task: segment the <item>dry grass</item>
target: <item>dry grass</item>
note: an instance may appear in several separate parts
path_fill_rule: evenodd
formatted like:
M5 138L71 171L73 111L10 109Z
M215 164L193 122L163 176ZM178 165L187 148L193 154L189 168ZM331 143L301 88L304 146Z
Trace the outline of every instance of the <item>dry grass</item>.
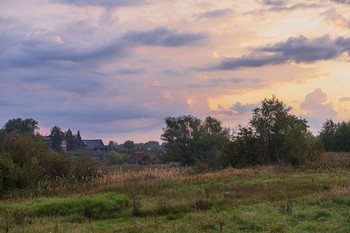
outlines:
M182 229L184 233L189 226L194 227L192 232L216 232L223 226L224 231L230 224L231 230L225 232L236 232L253 231L257 229L269 231L263 221L250 217L250 211L260 214L259 218L264 219L271 211L271 224L274 224L274 217L293 218L296 224L303 215L308 216L302 208L308 208L313 212L309 221L314 221L315 216L328 216L327 211L331 211L335 217L339 217L337 209L319 209L322 202L326 202L336 208L340 208L337 203L332 202L333 198L342 198L350 195L350 172L348 168L350 164L348 155L333 155L321 161L299 167L283 166L263 166L255 168L239 169L230 168L206 173L194 174L191 168L144 168L138 171L128 168L128 170L117 168L108 174L92 179L87 178L68 180L58 178L54 181L40 182L36 188L22 193L13 194L13 198L6 201L2 200L1 204L20 202L37 197L67 197L79 194L90 194L110 192L122 194L126 194L132 201L132 209L126 217L126 224L118 227L126 232L144 231L145 227L150 227L149 232L162 231L162 227L170 221L176 221L180 226L176 229ZM67 223L62 229L72 230L72 226ZM87 229L85 223L79 227L83 232ZM235 215L236 211L240 211L246 215ZM193 226L193 219L198 219L198 224ZM41 233L44 231L45 226L41 226ZM288 232L289 227L281 227ZM115 229L111 225L107 229ZM226 216L231 216L229 222ZM235 227L241 225L242 229ZM339 220L341 226L343 220ZM254 207L260 205L264 207ZM221 216L216 219L216 215Z

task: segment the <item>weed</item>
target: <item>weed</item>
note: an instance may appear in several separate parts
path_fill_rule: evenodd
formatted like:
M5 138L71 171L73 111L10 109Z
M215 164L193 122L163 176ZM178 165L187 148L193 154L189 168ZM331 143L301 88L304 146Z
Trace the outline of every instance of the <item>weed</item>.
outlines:
M207 210L211 208L212 204L213 203L211 203L207 200L200 199L196 201L195 202L193 206L194 209L197 210Z
M141 205L139 201L135 199L134 198L133 203L132 207L133 207L132 211L132 215L137 217L141 217L142 216L140 208L140 204Z
M293 203L289 198L288 200L280 204L280 212L284 214L288 214L288 215L292 214L293 207Z

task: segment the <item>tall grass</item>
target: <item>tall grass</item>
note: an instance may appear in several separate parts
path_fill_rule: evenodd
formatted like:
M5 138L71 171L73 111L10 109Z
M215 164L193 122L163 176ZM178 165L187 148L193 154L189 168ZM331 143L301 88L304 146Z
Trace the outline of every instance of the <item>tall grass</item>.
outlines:
M30 221L37 223L46 219L50 224L58 220L68 229L72 229L70 223L76 223L83 222L79 226L82 232L104 231L139 232L175 232L233 232L267 231L280 232L293 232L293 228L289 224L299 224L298 220L305 216L313 227L319 220L332 221L337 215L342 222L347 217L339 217L337 211L341 207L340 202L344 200L345 206L350 203L346 201L350 193L350 169L350 160L347 154L330 154L321 161L313 162L299 167L285 166L269 166L241 169L229 168L222 170L196 174L188 168L146 168L140 171L127 171L118 169L108 174L92 179L69 180L61 179L39 183L35 189L29 190L31 197L24 197L25 193L19 192L9 199L1 201L1 213L8 212L11 219L10 223L14 228L14 219L22 219L26 227L30 226ZM104 219L101 223L92 224L91 229L86 229L87 219L97 220ZM0 229L6 227L6 220L0 216ZM114 208L120 197L124 200L122 205ZM282 224L274 223L275 216L281 218ZM299 230L308 232L308 226L300 226ZM179 226L171 226L174 222ZM338 230L342 229L339 222Z

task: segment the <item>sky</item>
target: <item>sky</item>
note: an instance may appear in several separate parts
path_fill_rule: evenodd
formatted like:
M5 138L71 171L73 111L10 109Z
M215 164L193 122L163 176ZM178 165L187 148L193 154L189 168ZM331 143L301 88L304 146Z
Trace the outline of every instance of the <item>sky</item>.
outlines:
M311 130L316 135L327 118L336 121L350 121L350 0L245 0L75 0L0 0L0 127L13 118L32 118L38 121L41 133L46 135L55 124L65 130L69 128L75 133L79 129L83 139L102 138L106 144L110 139L122 143L127 140L142 142L153 140L161 141L160 136L165 125L164 119L169 116L193 115L203 119L208 115L219 119L225 127L235 128L240 124L245 126L252 117L252 109L258 106L264 98L270 98L274 95L292 109L292 113L307 120Z

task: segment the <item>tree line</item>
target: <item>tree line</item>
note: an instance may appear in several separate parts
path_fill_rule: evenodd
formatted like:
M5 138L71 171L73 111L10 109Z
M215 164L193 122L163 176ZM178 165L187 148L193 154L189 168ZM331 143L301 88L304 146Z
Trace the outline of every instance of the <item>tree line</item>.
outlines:
M314 136L308 129L307 121L290 113L291 108L273 96L272 98L263 100L260 107L254 108L252 117L247 126L240 126L234 131L224 127L220 121L212 117L208 117L204 120L190 115L175 117L167 117L161 138L165 142L161 145L154 141L137 144L129 140L119 145L113 141L109 142L112 152L110 160L115 164L123 163L138 149L146 148L161 155L157 158L165 162L176 161L188 166L199 165L206 169L220 169L228 166L239 167L274 164L290 164L295 165L316 160L322 155L323 151L339 151L350 152L350 122L335 123L331 119L325 122L318 136ZM83 177L96 175L96 167L83 157L78 160L66 158L64 154L60 153L62 140L66 140L68 151L83 148L79 130L75 135L69 128L65 133L57 126L52 127L50 134L51 144L50 148L40 135L35 133L38 129L38 122L33 119L26 119L16 118L8 121L0 131L0 195L10 190L32 187L39 181L61 177Z
M320 136L315 137L308 129L307 121L290 113L291 109L274 96L273 97L262 100L261 107L254 108L252 118L246 127L239 126L237 130L232 132L228 129L223 127L221 122L214 118L208 116L204 121L191 115L175 117L166 117L165 122L166 126L163 130L161 137L165 142L166 154L166 159L180 162L185 165L201 164L209 168L218 168L230 166L238 167L273 164L290 164L295 165L310 161L317 160L322 154L324 150L323 143L324 143L322 130ZM346 133L342 133L341 139L346 141L348 146L350 143L350 137ZM348 123L343 123L338 126L340 130L344 131L345 125L350 128ZM333 128L329 129L332 133Z
M320 139L321 139L326 151L345 152L350 152L350 122L346 122L336 123L332 120L329 119L324 123L319 135Z

